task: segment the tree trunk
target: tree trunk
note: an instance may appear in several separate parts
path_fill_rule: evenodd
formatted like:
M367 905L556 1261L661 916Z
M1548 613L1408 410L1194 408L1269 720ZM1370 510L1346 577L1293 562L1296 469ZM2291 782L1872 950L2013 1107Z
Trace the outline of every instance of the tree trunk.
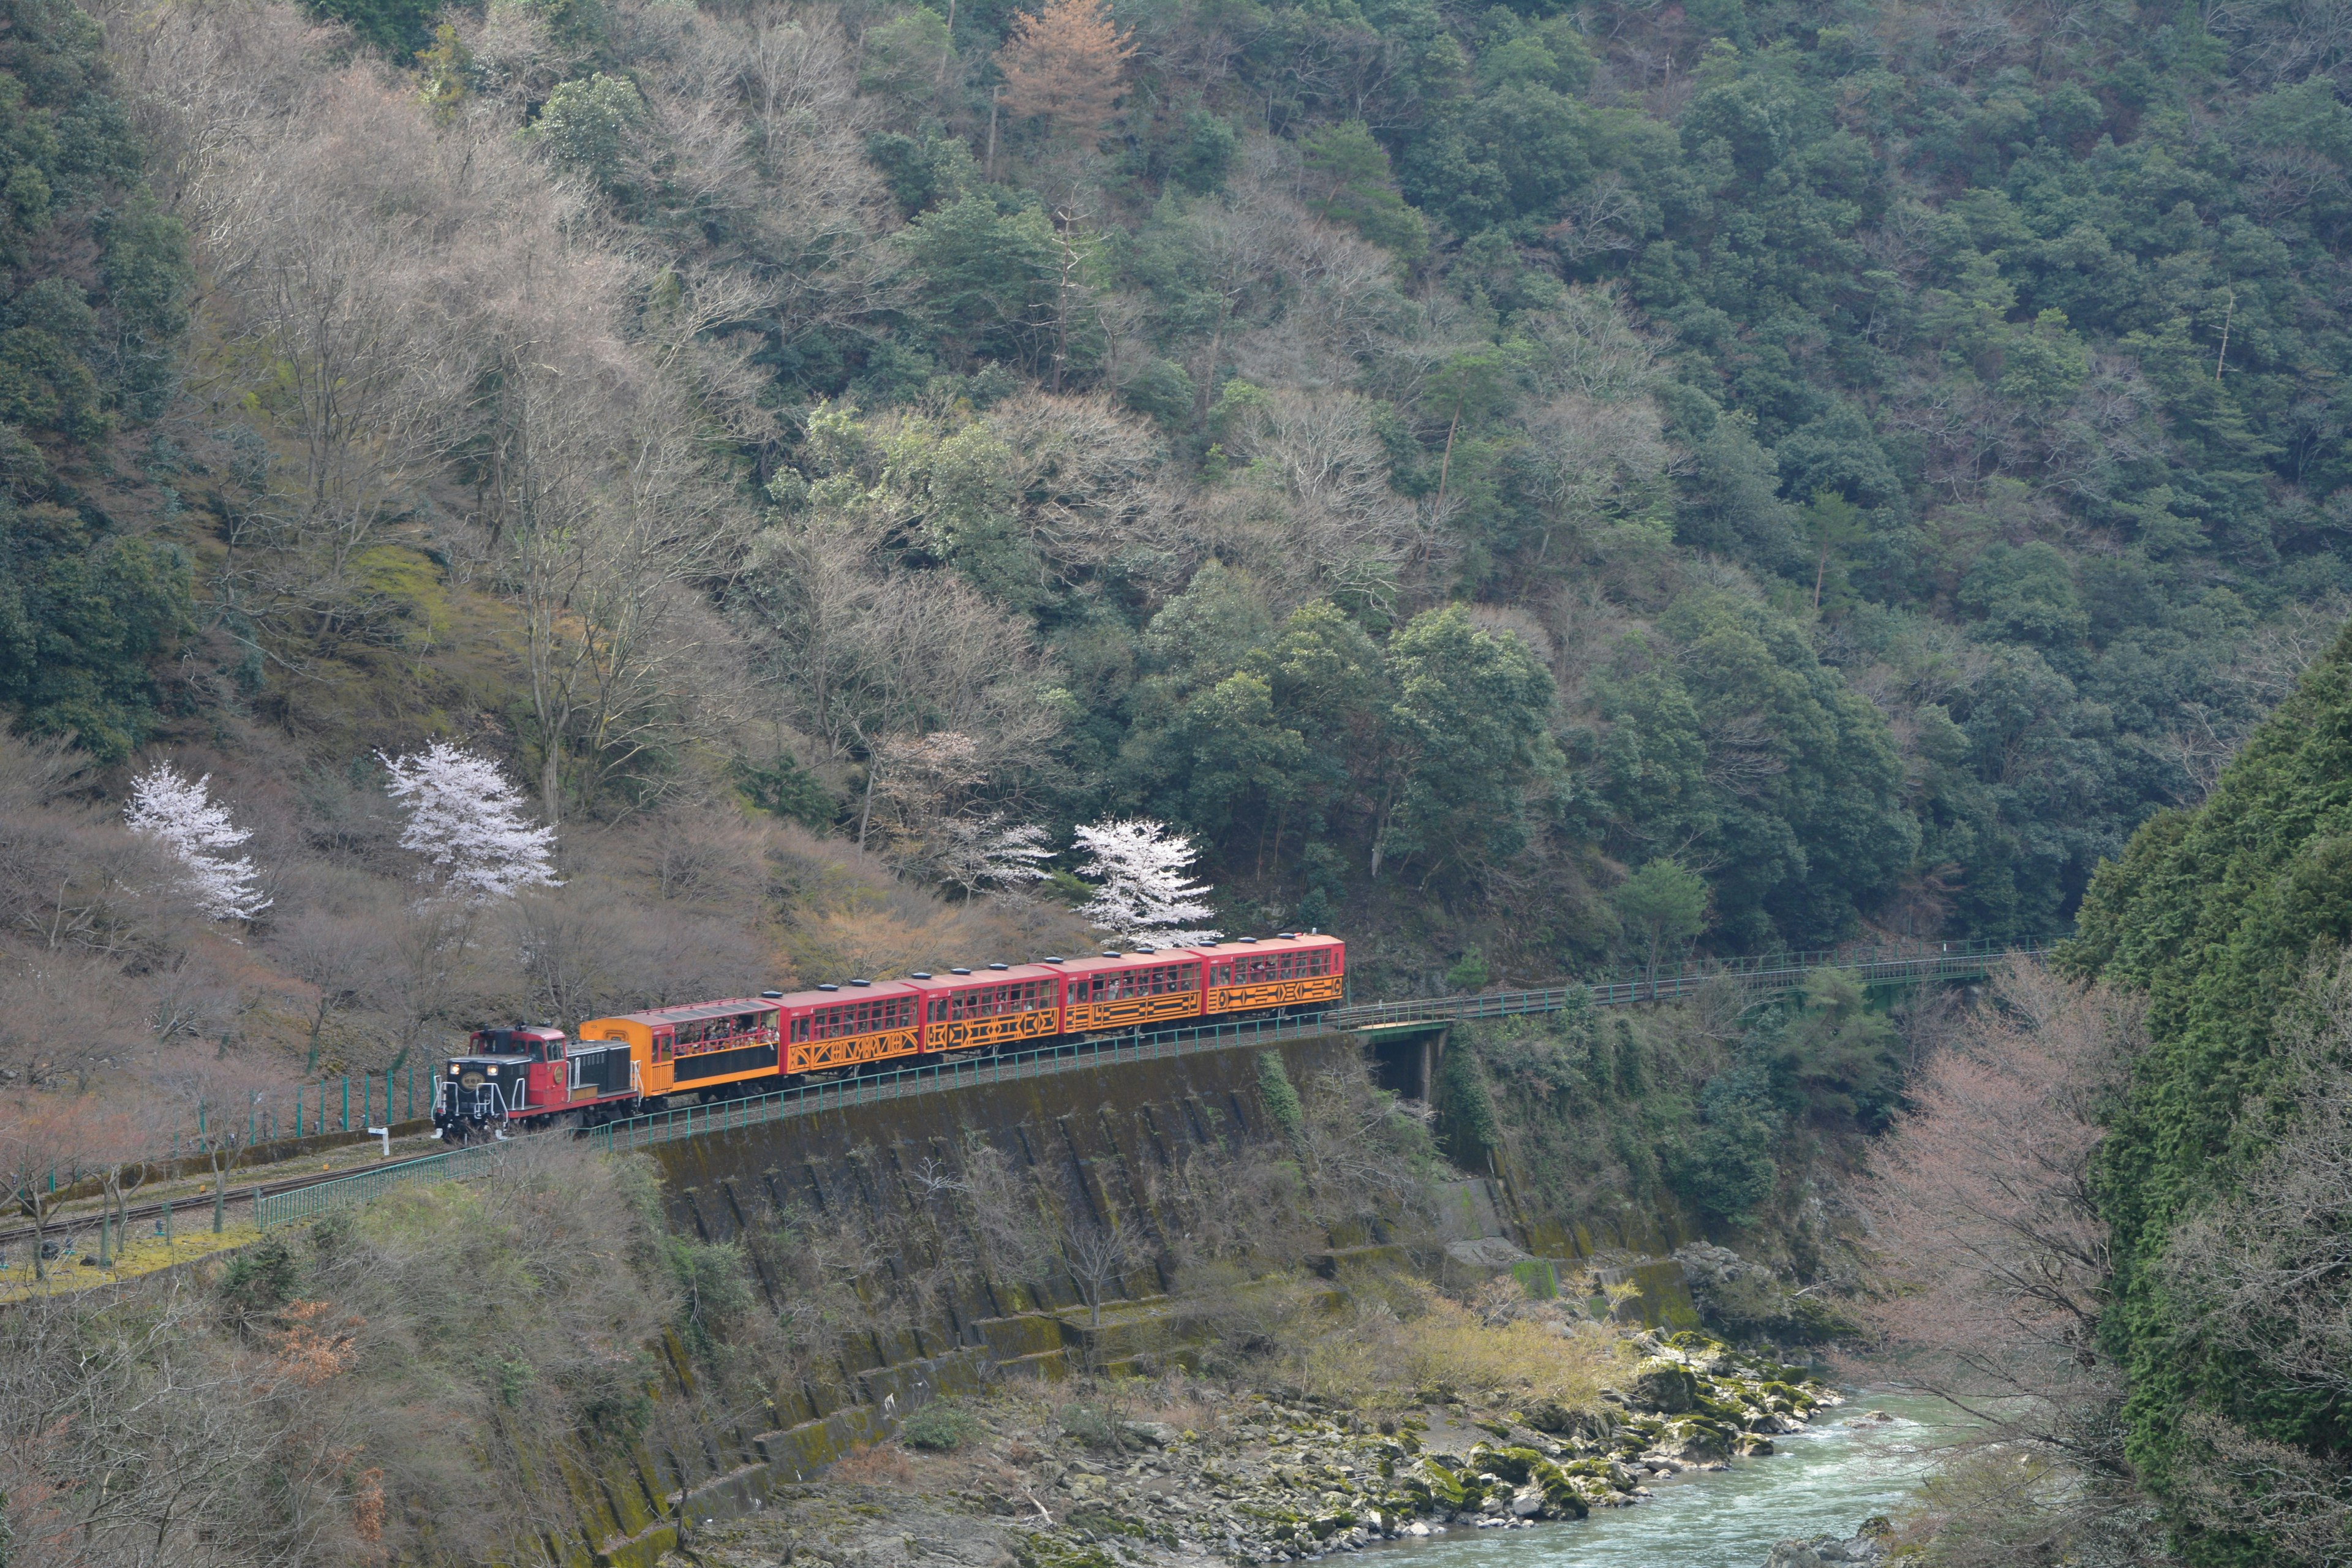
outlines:
M227 1166L221 1153L216 1152L214 1156L214 1167L215 1177L215 1187L213 1215L212 1230L215 1235L222 1234L225 1227L226 1179Z
M1450 458L1458 426L1463 399L1457 396L1457 403L1451 420L1441 466L1441 479L1433 510L1434 517L1442 521L1443 509L1450 470Z
M542 808L547 824L551 826L559 826L560 752L559 742L552 731L543 733L544 753L541 771Z

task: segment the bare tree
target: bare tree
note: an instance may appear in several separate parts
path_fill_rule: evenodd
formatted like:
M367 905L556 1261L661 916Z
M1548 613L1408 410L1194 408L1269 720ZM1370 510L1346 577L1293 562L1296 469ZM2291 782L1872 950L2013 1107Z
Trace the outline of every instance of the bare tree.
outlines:
M5 1183L7 1201L34 1221L34 1277L45 1277L47 1232L62 1188L70 1187L81 1167L96 1168L122 1143L121 1120L90 1096L47 1092L18 1092L0 1101L0 1183Z
M2122 1373L2100 1352L2095 1331L2110 1271L2108 1230L2091 1193L2091 1161L2131 1060L2145 1045L2139 999L2101 988L2084 990L2040 967L2018 962L1995 977L1990 1004L1955 1041L1927 1062L1912 1091L1914 1104L1877 1149L1855 1202L1868 1218L1888 1287L1864 1312L1889 1348L1905 1353L1905 1380L1950 1401L1978 1423L1953 1462L2000 1447L2041 1457L2037 1484L2005 1494L1995 1511L1946 1520L1941 1537L1959 1563L2001 1563L2063 1546L2099 1562L2138 1562L2150 1509L2123 1453Z
M260 1138L260 1110L283 1080L257 1062L229 1054L226 1047L216 1053L191 1048L156 1072L156 1086L173 1107L181 1145L205 1156L214 1180L213 1231L219 1233L226 1227L226 1178L243 1153Z

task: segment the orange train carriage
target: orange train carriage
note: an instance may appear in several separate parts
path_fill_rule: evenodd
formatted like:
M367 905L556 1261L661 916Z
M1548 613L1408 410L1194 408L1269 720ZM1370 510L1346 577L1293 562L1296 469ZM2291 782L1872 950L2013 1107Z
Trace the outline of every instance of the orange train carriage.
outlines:
M934 973L709 1002L586 1021L573 1041L551 1026L478 1031L465 1055L448 1059L436 1089L435 1120L442 1136L458 1139L509 1122L582 1125L657 1109L676 1094L760 1092L760 1080L835 1074L877 1060L1027 1047L1064 1038L1202 1017L1245 1016L1339 1001L1344 985L1345 943L1318 932L1154 949Z

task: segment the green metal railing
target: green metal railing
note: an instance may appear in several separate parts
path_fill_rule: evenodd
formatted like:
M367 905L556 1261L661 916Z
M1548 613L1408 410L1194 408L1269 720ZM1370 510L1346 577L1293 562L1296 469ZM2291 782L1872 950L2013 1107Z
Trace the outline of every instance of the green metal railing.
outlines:
M504 1152L505 1144L487 1144L415 1158L348 1175L274 1193L254 1188L251 1199L255 1222L261 1228L320 1215L334 1208L368 1202L403 1185L463 1179L488 1173Z
M1342 1006L1323 1016L1327 1026L1343 1029L1555 1012L1578 1005L1604 1006L1673 1000L1727 978L1747 990L1787 990L1801 984L1806 973L1823 967L1856 972L1866 985L1980 976L2011 954L2036 956L2048 952L2060 939L2041 937L2005 941L1921 942L1771 953L1745 958L1701 960L1657 971L1524 991L1505 991Z
M1327 1013L1234 1020L1076 1040L992 1058L938 1058L865 1076L791 1087L762 1096L680 1108L611 1123L590 1131L589 1142L604 1151L616 1151L870 1103L997 1082L1011 1081L1089 1068L1231 1048L1238 1045L1328 1033Z
M589 1129L584 1141L603 1152L625 1151L864 1104L1102 1066L1172 1057L1328 1032L1320 1013L1229 1021L1068 1042L992 1058L936 1059L856 1078L793 1086L765 1095L677 1108ZM250 1198L257 1225L264 1228L373 1200L400 1185L487 1176L516 1144L562 1133L542 1132L438 1153L273 1194L255 1189Z

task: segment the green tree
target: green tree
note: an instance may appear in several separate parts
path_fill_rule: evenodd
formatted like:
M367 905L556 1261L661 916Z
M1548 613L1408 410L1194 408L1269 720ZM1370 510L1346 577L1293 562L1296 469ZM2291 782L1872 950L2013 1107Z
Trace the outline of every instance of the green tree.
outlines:
M559 161L609 189L619 184L632 129L644 114L644 102L635 86L627 79L598 72L586 79L562 83L550 93L530 132Z
M1035 207L1003 212L991 195L976 192L921 216L900 232L899 238L922 281L919 316L939 338L950 362L961 365L978 358L1003 360L1035 368L1051 340L1062 259L1050 221Z
M1658 858L1646 863L1612 891L1610 899L1622 922L1638 942L1648 977L1654 981L1661 957L1705 931L1709 893L1704 879L1670 858Z
M1517 636L1490 634L1477 626L1463 605L1449 605L1420 614L1391 637L1383 653L1390 688L1370 864L1374 878L1387 860L1419 862L1424 882L1444 869L1472 871L1519 851L1528 841L1538 808L1563 779L1564 760L1548 728L1554 695L1553 680Z
M2200 1497L2241 1483L2219 1467L2204 1426L2218 1421L2242 1437L2336 1464L2352 1441L2352 1415L2322 1390L2292 1383L2200 1342L2164 1279L2163 1262L2179 1226L2214 1198L2236 1193L2282 1117L2273 1095L2291 1085L2281 1049L2301 980L2315 957L2339 952L2352 936L2352 633L2341 637L2273 716L2253 734L2200 810L2158 816L2136 833L2122 858L2101 868L2084 903L2079 935L2060 955L2071 973L2146 992L2148 1045L2096 1157L2095 1201L2113 1229L2114 1305L2099 1321L2100 1338L2128 1373L2127 1447L2136 1468L2186 1522ZM2249 1565L2280 1560L2251 1528L2189 1530L2182 1543L2192 1563Z
M1407 205L1393 185L1388 154L1361 120L1350 120L1310 132L1300 139L1300 154L1309 185L1307 205L1320 216L1354 227L1369 240L1391 250L1409 262L1427 249L1427 226L1418 213Z

